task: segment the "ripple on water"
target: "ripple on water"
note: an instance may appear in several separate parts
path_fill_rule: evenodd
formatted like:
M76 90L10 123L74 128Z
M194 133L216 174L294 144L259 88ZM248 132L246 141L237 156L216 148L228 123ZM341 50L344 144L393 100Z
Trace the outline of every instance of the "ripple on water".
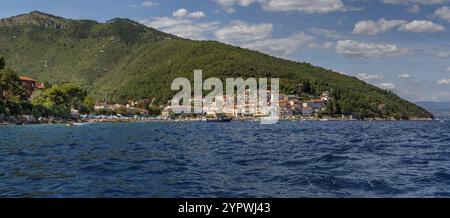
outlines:
M168 197L385 197L420 196L449 197L450 170L444 168L450 164L450 145L449 122L281 122L270 126L254 123L229 123L225 124L203 123L151 123L95 124L74 128L68 128L62 125L16 126L1 127L0 136L2 143L0 149L0 196L19 197Z

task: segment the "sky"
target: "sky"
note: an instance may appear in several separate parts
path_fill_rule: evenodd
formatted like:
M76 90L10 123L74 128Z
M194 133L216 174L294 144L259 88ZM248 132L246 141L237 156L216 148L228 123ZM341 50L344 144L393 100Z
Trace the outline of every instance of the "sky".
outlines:
M215 40L229 44L256 50L275 56L301 62L306 62L358 78L381 88L390 90L411 101L450 101L450 0L77 0L0 0L0 19L36 10L72 19L89 19L104 22L117 17L133 19L148 26L186 38L201 40Z

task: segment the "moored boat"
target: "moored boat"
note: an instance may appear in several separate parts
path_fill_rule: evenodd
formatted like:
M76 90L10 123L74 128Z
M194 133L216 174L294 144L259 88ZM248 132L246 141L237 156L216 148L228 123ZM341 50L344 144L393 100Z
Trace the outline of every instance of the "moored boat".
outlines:
M233 119L225 115L217 115L214 117L207 117L206 120L208 122L231 122L232 120Z
M211 118L213 119L208 119L205 121L210 122L231 122L232 120L232 118Z

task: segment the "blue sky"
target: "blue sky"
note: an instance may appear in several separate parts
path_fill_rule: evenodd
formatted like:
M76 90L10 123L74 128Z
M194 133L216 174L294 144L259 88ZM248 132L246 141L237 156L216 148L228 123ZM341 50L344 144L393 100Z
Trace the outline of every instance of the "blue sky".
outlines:
M297 61L306 62L357 77L382 88L391 90L412 101L450 101L450 0L265 0L81 0L77 1L61 0L0 0L0 18L8 17L37 10L68 18L79 19L91 19L103 22L118 17L129 18L155 28L187 38L202 40L215 40L264 52L272 55Z

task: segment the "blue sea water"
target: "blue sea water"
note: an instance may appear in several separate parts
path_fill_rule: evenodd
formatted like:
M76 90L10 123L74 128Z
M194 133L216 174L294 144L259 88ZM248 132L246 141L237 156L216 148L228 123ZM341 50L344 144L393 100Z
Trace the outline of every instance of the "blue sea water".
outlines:
M132 123L113 124L103 123L71 127L60 125L0 126L0 197L450 197L450 122L428 121L412 122L312 122L281 122L275 125L261 125L257 123Z

